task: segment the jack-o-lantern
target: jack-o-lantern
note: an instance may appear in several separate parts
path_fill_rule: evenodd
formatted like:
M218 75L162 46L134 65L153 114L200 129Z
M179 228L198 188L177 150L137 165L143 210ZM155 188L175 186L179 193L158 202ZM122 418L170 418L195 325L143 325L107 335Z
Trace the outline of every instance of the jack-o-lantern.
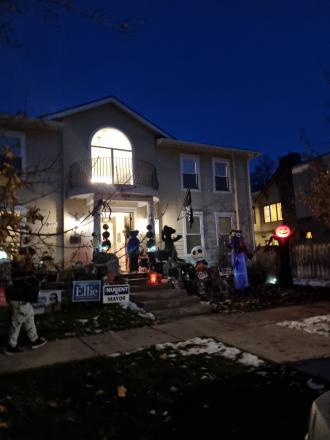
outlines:
M289 226L285 225L281 225L277 227L276 226L275 233L275 237L283 240L287 238L291 235L291 230Z

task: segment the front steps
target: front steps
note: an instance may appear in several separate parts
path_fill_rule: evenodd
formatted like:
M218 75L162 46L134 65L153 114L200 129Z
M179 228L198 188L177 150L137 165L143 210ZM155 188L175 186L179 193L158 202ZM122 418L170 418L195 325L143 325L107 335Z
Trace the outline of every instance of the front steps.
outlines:
M148 289L136 291L131 294L131 298L137 305L154 314L157 320L162 321L166 321L196 315L210 313L210 306L203 304L201 304L199 298L195 296L188 296L185 290L172 288L170 285L154 285L150 286L144 286Z
M148 283L149 278L147 273L127 273L122 275L127 278L130 288L130 296L132 301L149 312L153 313L158 321L166 321L189 316L205 314L210 312L210 306L202 304L197 296L189 296L186 291L182 289L174 288L171 283L153 284Z

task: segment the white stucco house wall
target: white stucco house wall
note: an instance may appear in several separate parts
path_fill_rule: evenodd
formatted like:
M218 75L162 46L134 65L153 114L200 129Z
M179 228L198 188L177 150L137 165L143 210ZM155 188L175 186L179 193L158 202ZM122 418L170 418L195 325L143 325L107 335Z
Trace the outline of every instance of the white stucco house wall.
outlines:
M248 162L259 153L245 149L177 140L113 96L34 119L0 114L0 142L12 145L21 162L22 169L30 169L36 165L45 169L49 165L46 182L38 183L22 198L26 204L32 203L38 195L37 203L47 217L46 232L57 234L48 239L57 260L68 266L78 259L88 263L92 256L92 233L101 234L104 221L110 225L111 250L123 258L123 249L125 242L123 231L125 227L140 230L140 240L145 236L147 223L154 223L157 246L163 248L160 232L164 225L172 226L183 238L175 243L179 257L185 258L189 255L191 247L200 244L206 247L209 263L217 264L219 256L219 245L232 227L241 229L247 242L253 246L253 224ZM194 223L190 229L182 204L188 188L190 188L194 213ZM106 200L111 208L111 215L104 209L100 215L92 216L93 209L101 199Z

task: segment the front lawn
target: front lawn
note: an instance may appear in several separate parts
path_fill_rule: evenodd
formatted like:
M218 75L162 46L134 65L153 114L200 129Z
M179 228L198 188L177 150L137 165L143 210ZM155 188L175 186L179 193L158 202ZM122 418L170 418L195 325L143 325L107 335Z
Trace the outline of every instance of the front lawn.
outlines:
M105 305L97 303L69 303L64 305L62 311L45 314L35 315L35 321L39 334L50 340L61 339L69 337L97 334L112 330L115 331L127 329L134 327L139 327L152 324L153 320L140 316L137 312L126 309L117 304L109 304ZM5 344L8 331L8 308L3 306L0 310L0 343ZM26 338L22 329L19 342L26 343Z
M264 363L259 365L257 358L233 348L227 348L219 344L220 352L214 349L216 342L207 340L209 351L201 349L204 339L198 346L193 340L186 343L183 350L172 344L164 344L127 354L61 365L9 375L0 376L1 395L0 400L0 435L3 440L28 439L98 439L102 440L137 439L145 440L170 439L207 439L240 440L249 438L266 440L300 440L304 438L311 403L325 387L317 391L310 388L311 382L310 378L292 371L283 366L276 366Z
M261 284L259 285L252 285L245 293L233 292L229 295L225 296L218 295L212 312L221 313L233 313L262 310L270 308L311 303L321 301L330 301L330 287L317 287L296 285L291 288L282 288L268 284Z

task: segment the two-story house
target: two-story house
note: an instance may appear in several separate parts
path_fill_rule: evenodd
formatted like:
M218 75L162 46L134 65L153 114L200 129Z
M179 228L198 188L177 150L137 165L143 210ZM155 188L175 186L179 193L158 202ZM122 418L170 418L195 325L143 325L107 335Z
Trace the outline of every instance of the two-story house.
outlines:
M0 142L11 145L24 170L36 165L46 170L47 179L31 188L25 203L35 200L47 219L46 226L47 232L54 235L47 238L52 247L57 260L68 264L79 259L86 262L92 259L92 234L101 235L103 223L108 223L113 252L123 253L125 245L125 229L139 229L141 238L145 235L147 223L154 224L158 247L162 248L160 232L164 225L172 226L183 238L175 243L179 257L186 258L193 246L200 244L206 247L210 263L217 263L219 256L219 247L232 227L242 229L247 242L253 245L253 224L248 162L259 153L243 149L181 141L176 139L114 97L109 97L101 100L81 105L35 119L1 115L0 120ZM191 191L194 220L191 227L188 221L183 204L187 189ZM111 211L103 208L98 216L94 214L100 200L107 200Z
M295 240L308 240L317 243L330 241L330 232L328 227L319 219L315 217L304 200L303 194L309 191L310 185L315 174L314 167L315 162L321 158L324 163L330 165L330 152L318 157L303 161L298 153L291 153L286 156L280 158L279 166L271 178L262 189L253 195L254 225L256 244L265 245L277 226L286 223L295 230Z

